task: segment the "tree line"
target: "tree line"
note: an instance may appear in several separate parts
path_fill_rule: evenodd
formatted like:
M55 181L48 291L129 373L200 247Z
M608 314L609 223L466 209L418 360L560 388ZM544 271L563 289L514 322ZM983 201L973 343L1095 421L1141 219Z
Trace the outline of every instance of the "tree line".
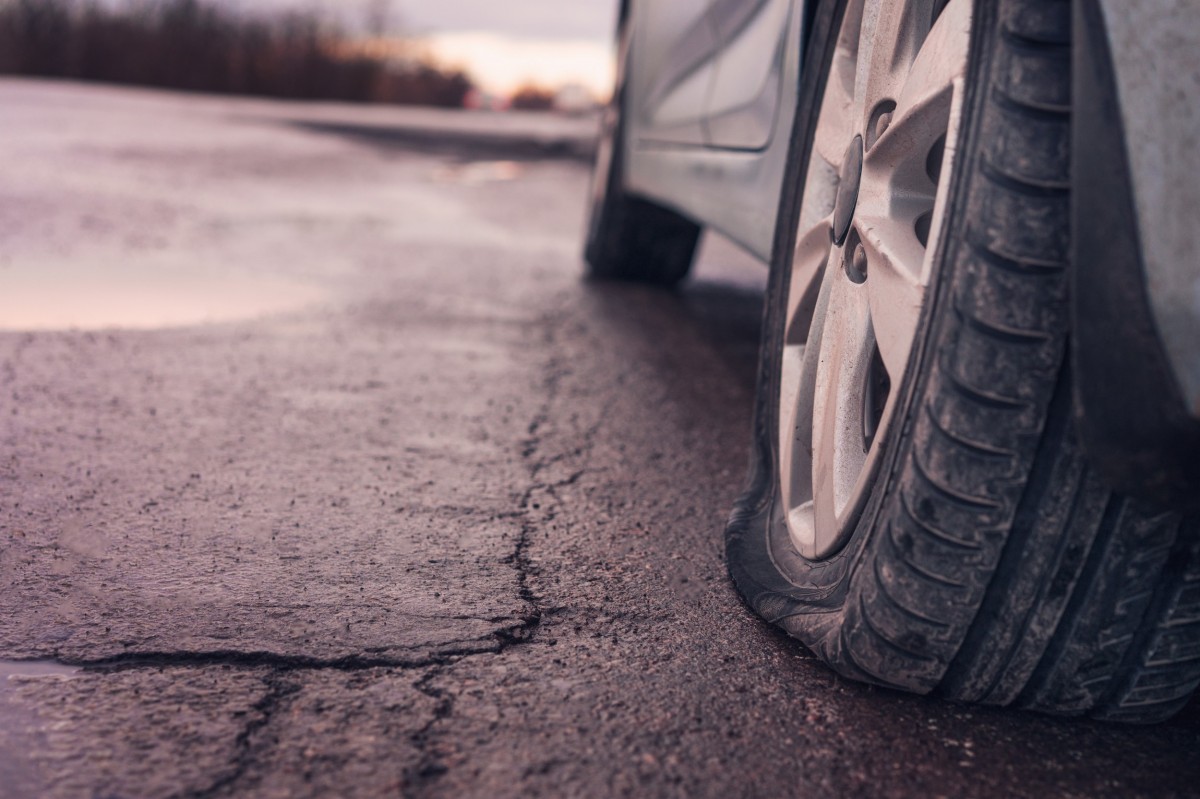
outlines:
M253 95L302 100L334 100L460 107L474 84L461 70L447 69L423 57L379 54L360 46L340 28L309 12L293 12L264 16L236 12L207 0L128 0L119 6L94 0L0 0L0 74L65 78L204 92Z

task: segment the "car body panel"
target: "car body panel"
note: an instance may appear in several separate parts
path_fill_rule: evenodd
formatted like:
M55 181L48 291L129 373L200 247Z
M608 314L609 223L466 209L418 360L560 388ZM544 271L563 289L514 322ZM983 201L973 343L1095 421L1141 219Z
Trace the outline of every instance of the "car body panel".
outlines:
M671 2L634 2L629 61L626 67L630 133L629 141L636 143L652 142L701 146L706 142L703 120L704 109L715 77L719 42L708 11L709 0L671 0Z
M765 0L756 4L731 0L716 0L712 8L713 24L722 43L722 52L717 62L715 78L705 114L709 145L714 147L758 150L769 146L780 107L782 80L786 53L788 21L793 5L791 0Z
M753 141L761 145L758 149L708 146L699 145L661 136L651 123L653 115L641 110L629 118L630 134L624 142L625 188L683 213L724 234L764 261L769 260L775 228L775 220L798 92L802 43L803 0L769 0L748 6L756 13L743 20L725 21L727 34L734 37L735 50L743 45L739 36L749 36L750 43L771 42L769 58L750 59L740 54L719 64L724 70L723 85L745 87L740 99L731 87L723 95L728 111L718 116L732 141ZM650 60L640 53L662 37L639 37L638 22L643 19L636 7L651 9L668 3L635 3L634 29L631 33L630 79L626 86L632 94L629 108L645 109L652 98L664 96L649 77L638 74ZM755 27L766 19L780 30ZM739 83L735 69L745 69L745 79ZM739 113L755 121L735 121ZM696 109L702 120L705 109Z

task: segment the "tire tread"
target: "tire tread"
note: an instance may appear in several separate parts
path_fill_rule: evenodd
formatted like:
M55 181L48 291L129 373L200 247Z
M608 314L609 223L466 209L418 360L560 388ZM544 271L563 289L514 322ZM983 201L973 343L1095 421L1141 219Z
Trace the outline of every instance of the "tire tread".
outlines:
M782 560L770 547L788 547L771 532L779 527L771 404L775 376L770 355L782 340L771 313L780 314L779 285L793 242L779 239L768 301L755 421L756 443L750 486L733 511L725 540L731 575L750 604L785 628L846 677L956 700L1025 707L1045 712L1138 722L1161 720L1180 708L1200 683L1200 523L1148 507L1111 492L1093 470L1075 438L1072 380L1067 356L1070 270L1087 268L1070 262L1070 1L1066 0L999 0L977 4L975 43L989 36L972 57L977 90L969 95L953 203L947 216L943 267L927 292L923 334L913 349L914 370L880 483L846 549L825 561Z
M1200 571L1193 549L1189 569L1167 567L1181 558L1171 515L1155 517L1103 488L1090 472L1075 440L1071 417L1071 383L1065 355L1068 330L1066 232L1070 185L1061 164L1047 163L1036 173L1018 151L994 143L972 164L967 216L987 228L987 236L965 236L947 292L951 313L942 315L931 343L936 352L902 473L911 472L881 511L886 543L866 549L851 585L841 652L882 683L959 700L1027 706L1043 711L1129 720L1154 720L1177 709L1200 681L1200 650L1183 646L1170 635L1177 618L1182 640L1196 642L1200 619ZM1045 25L1028 36L1014 26L1014 8L1037 6L1033 0L1009 0L993 60L993 78L980 121L982 140L1004 143L1006 130L1026 122L1057 141L1069 135L1070 107L1054 98L1067 95L1066 30L1055 33ZM1037 298L1041 310L1018 323L997 315L998 309L1029 306L1028 298ZM1013 83L1012 75L1022 71L1040 78L1034 92ZM905 591L892 584L902 569ZM1056 75L1061 86L1046 85L1046 75Z

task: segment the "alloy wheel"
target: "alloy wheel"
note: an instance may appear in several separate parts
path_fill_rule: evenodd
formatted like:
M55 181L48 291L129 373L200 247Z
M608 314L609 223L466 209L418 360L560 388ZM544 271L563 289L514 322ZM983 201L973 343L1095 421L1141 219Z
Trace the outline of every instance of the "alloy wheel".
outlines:
M955 145L962 104L972 12L971 0L851 0L845 12L816 125L788 291L779 393L779 459L785 523L792 542L805 558L820 559L838 552L854 528L873 483L912 347L938 242L948 184L955 167Z

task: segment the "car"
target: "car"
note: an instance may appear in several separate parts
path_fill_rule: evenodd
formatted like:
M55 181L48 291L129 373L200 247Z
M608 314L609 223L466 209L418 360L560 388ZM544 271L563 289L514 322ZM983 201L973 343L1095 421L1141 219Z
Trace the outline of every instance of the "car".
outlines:
M1182 5L1114 0L624 0L619 11L617 84L604 118L593 178L585 257L589 278L675 285L687 275L702 230L722 232L768 265L749 478L725 529L726 562L737 589L756 613L794 636L844 677L952 700L1132 722L1164 720L1185 705L1200 680L1200 240L1196 223L1200 207L1200 21Z

